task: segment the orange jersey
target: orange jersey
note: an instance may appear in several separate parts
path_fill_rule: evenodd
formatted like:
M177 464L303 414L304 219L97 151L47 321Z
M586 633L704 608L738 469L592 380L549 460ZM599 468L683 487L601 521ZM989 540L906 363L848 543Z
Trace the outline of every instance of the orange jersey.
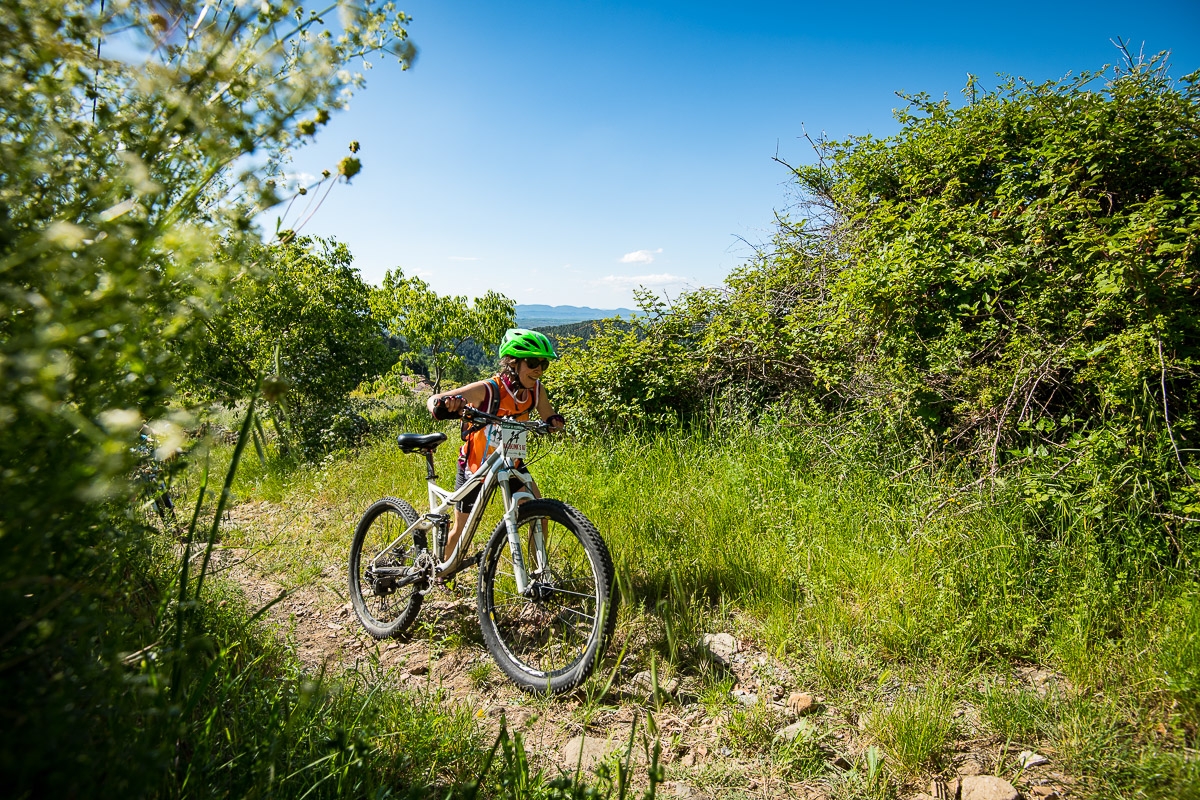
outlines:
M494 398L490 393L499 391L499 404L493 413L499 416L508 417L523 421L528 419L530 412L536 407L540 397L541 385L539 380L533 390L520 388L514 393L503 378L497 377L488 381L487 387L489 392L488 400L480 407L487 411L494 403ZM490 453L488 446L488 425L467 434L465 443L460 451L460 460L465 459L468 474L474 473Z

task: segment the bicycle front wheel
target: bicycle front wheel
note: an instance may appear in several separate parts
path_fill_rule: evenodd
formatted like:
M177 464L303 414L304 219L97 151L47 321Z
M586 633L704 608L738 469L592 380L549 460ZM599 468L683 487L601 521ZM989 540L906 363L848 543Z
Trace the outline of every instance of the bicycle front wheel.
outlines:
M429 559L424 532L397 541L418 518L417 512L406 502L396 498L385 498L376 502L367 510L357 526L349 553L349 589L353 607L364 628L376 639L397 635L410 627L419 612L426 582L411 580L422 566L420 561Z
M485 643L499 666L512 681L525 691L559 693L571 690L586 680L602 657L613 632L616 616L612 561L608 549L593 525L580 512L559 500L532 500L519 506L517 522L531 583L526 592L518 592L506 525L502 520L487 543L479 571L478 612ZM540 564L528 543L538 529L543 530L547 562Z

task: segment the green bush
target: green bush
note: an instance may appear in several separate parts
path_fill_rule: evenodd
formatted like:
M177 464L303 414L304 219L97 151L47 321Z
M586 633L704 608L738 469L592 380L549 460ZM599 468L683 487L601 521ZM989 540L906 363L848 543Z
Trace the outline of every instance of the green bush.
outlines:
M1147 550L1164 560L1196 557L1194 527L1182 512L1196 495L1187 465L1197 413L1199 330L1195 290L1200 244L1200 88L1195 74L1173 84L1161 58L1059 82L1031 85L1014 80L983 94L972 80L963 107L917 95L899 116L903 130L887 140L864 137L819 145L820 165L795 171L810 200L808 208L827 214L819 247L800 232L790 240L818 268L804 274L810 298L822 281L828 297L787 316L787 330L825 328L832 347L812 349L811 360L834 362L824 371L839 403L904 420L911 437L930 454L958 459L990 472L1018 468L1035 509L1054 515L1056 501L1110 523L1131 550Z
M545 381L556 405L575 429L587 432L635 430L645 425L667 425L678 421L699 405L698 368L689 352L694 331L690 307L671 308L644 292L639 295L639 305L647 315L627 322L617 319L601 321L584 345L572 337L564 338L559 347L561 357L546 374Z
M784 413L795 423L821 426L868 457L911 467L934 464L956 469L962 484L1014 482L1025 495L1029 512L1046 529L1099 529L1109 556L1195 567L1200 551L1200 469L1193 465L1200 411L1200 88L1200 72L1173 82L1161 57L1036 85L1014 79L986 92L971 78L963 105L909 96L896 136L815 142L819 163L795 169L803 219L780 218L772 247L732 274L723 288L688 292L669 307L660 305L631 331L609 327L565 357L551 377L556 394L585 430L702 416L716 397L753 415Z
M201 335L201 320L220 313L242 261L260 239L250 220L278 201L278 167L284 149L317 130L359 82L344 67L353 59L385 50L410 60L403 15L370 0L341 22L339 38L321 36L324 20L298 16L290 3L208 6L16 0L0 7L6 69L0 71L0 97L5 133L0 139L0 614L8 623L0 639L0 690L6 698L0 728L6 791L20 797L35 794L135 795L153 793L164 779L161 768L189 757L170 720L180 708L149 699L155 688L132 675L125 659L155 642L157 605L165 595L152 573L156 557L175 558L173 549L155 555L135 504L138 489L129 479L141 423L150 419L163 434L162 457L181 443L182 432L171 410L188 340ZM168 673L175 698L199 691L205 672ZM142 726L165 734L157 739L132 734ZM347 177L358 165L346 161L338 173Z

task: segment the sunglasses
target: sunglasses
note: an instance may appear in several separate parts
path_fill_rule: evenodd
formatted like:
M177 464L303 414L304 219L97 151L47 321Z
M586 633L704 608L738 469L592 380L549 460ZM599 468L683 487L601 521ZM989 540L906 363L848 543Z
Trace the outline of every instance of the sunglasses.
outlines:
M540 369L544 370L550 365L550 360L543 358L524 358L525 363L529 369Z

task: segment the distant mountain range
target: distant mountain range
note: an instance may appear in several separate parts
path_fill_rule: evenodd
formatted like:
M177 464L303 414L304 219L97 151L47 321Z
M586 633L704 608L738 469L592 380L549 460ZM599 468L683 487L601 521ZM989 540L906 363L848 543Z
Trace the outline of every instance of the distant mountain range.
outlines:
M533 328L563 325L618 316L627 318L642 313L627 308L601 309L565 305L553 306L536 304L528 305L517 304L516 309L516 321L518 326L525 328Z

